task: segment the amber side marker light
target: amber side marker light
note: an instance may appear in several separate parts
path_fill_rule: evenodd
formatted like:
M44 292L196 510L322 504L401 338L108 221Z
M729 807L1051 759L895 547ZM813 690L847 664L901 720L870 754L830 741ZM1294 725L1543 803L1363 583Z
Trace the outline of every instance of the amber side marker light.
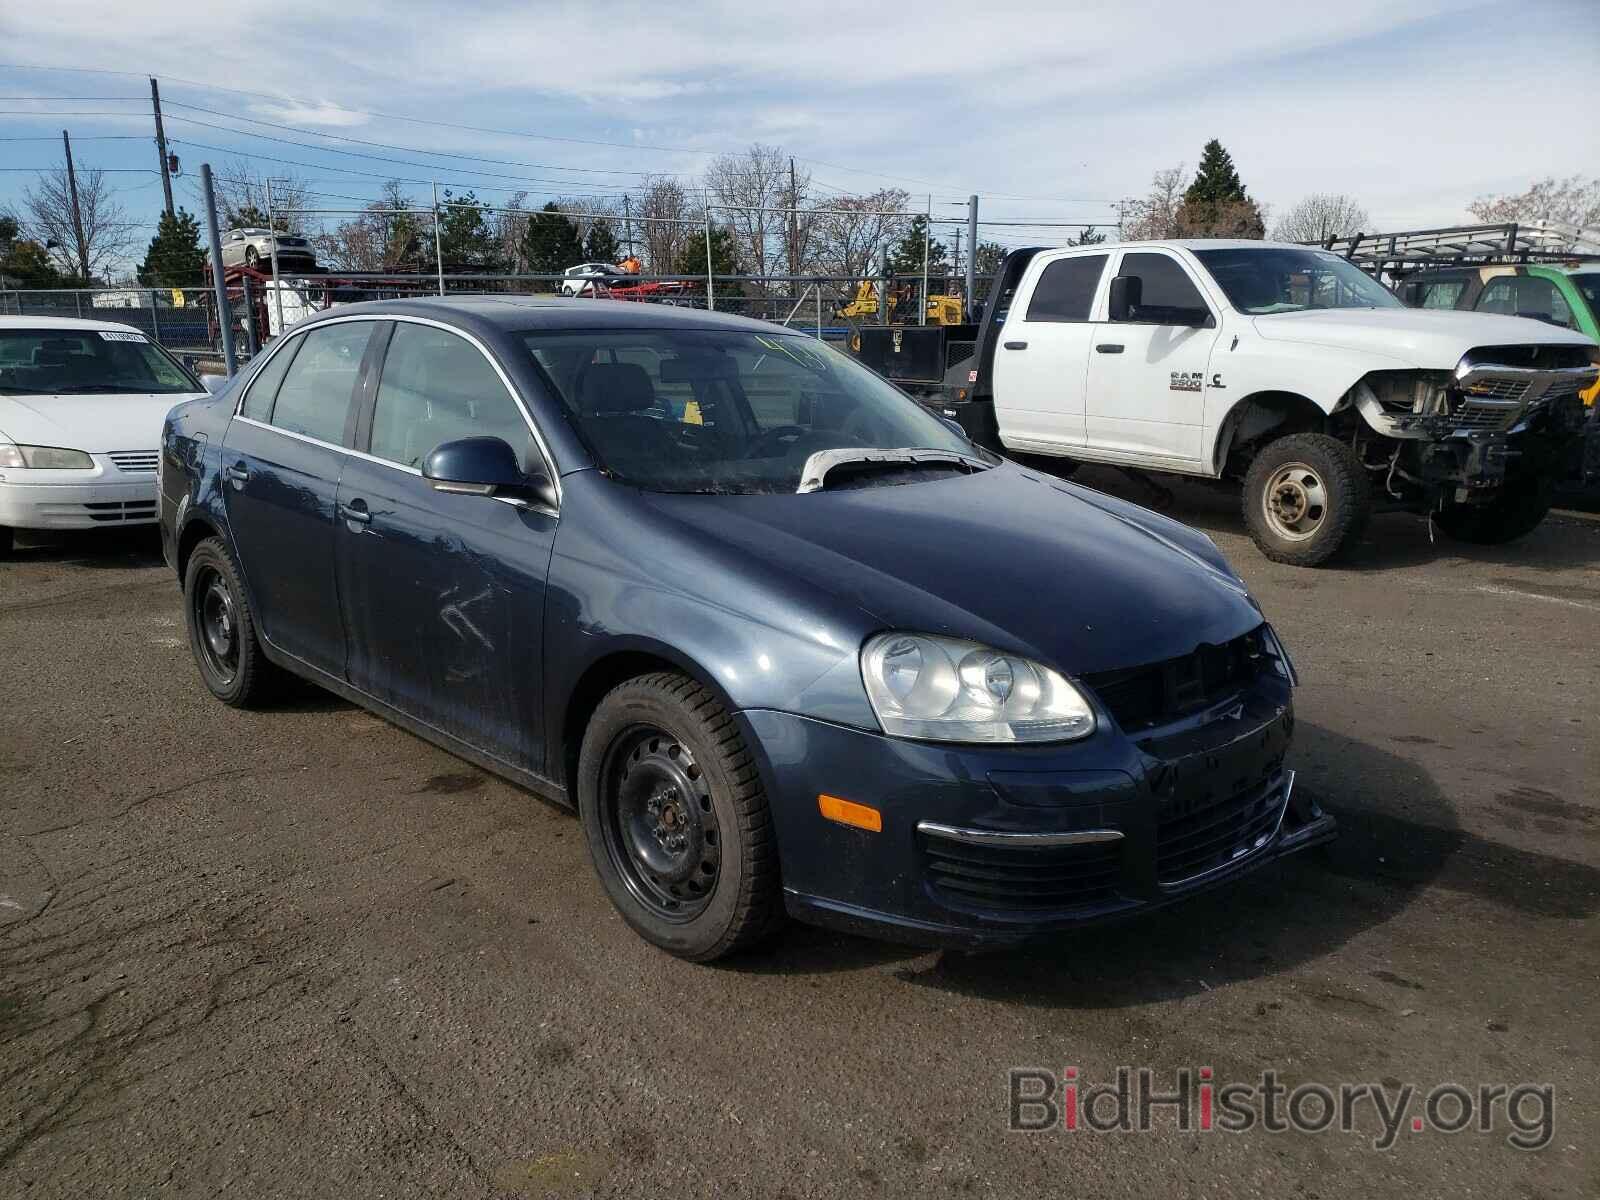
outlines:
M882 832L882 816L877 809L827 794L818 794L818 805L822 816L832 821L874 832Z

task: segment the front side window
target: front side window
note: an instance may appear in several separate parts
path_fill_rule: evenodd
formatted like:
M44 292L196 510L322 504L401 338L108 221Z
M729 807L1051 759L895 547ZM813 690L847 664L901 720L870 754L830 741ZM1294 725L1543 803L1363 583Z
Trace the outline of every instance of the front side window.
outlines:
M342 444L354 387L375 321L353 321L319 326L300 336L301 344L278 389L269 420L273 426L336 445Z
M1198 249L1195 255L1221 288L1234 308L1245 314L1261 315L1329 308L1392 308L1405 307L1397 296L1339 255L1323 250L1282 247Z
M1139 277L1142 283L1140 300L1132 318L1133 322L1161 324L1180 323L1195 312L1208 313L1209 309L1188 274L1176 260L1165 254L1143 252L1125 253L1118 269L1119 275Z
M371 455L406 466L420 468L425 457L443 443L469 437L496 436L511 445L527 470L532 438L526 421L496 371L481 351L463 338L435 327L398 321L386 353L374 406L370 446Z
M1044 269L1034 289L1027 311L1026 320L1050 322L1087 322L1108 255L1100 254L1071 256L1049 263Z
M612 329L523 335L527 349L561 401L564 413L606 472L621 481L652 491L745 494L797 491L808 456L825 449L933 449L976 457L980 452L926 410L866 368L812 338L793 334L689 329L673 331ZM914 471L892 475L896 484L923 477Z
M193 394L204 390L197 380L163 349L135 330L9 329L0 332L0 394L25 395L144 394Z

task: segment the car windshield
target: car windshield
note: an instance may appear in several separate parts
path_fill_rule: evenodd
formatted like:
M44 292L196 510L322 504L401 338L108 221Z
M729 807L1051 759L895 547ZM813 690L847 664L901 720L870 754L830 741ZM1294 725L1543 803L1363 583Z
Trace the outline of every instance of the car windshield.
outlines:
M1600 319L1600 272L1584 272L1571 275L1572 282L1582 295L1595 319Z
M807 459L819 450L926 448L960 455L977 467L994 460L868 369L810 337L779 332L608 329L524 334L525 345L558 394L568 417L609 475L650 491L746 494L797 491ZM961 468L944 463L884 464L881 482L905 482Z
M198 381L165 351L136 330L58 329L0 329L0 394L27 395L117 393L144 394L183 394L204 391Z
M1235 309L1253 316L1316 309L1343 308L1397 308L1405 306L1394 294L1346 260L1331 252L1313 249L1263 247L1198 250L1195 254L1220 286Z

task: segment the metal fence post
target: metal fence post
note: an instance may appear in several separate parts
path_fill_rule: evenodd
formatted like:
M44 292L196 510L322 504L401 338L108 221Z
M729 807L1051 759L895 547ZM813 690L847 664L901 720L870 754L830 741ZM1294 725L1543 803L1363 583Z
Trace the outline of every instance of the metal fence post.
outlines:
M201 167L202 183L210 245L211 264L217 304L217 314L226 372L230 378L236 373L237 367L231 325L231 314L227 298L227 287L223 271L220 238L210 164L204 162Z
M927 315L929 288L929 263L931 240L931 193L927 199L924 232L924 249L922 271L920 314L919 324L926 325Z
M816 335L819 341L822 339L822 283L820 279L815 283L816 291L816 306L815 310L816 318Z
M278 323L278 335L284 332L284 324L282 304L282 293L279 274L278 250L276 237L274 209L270 177L265 182L266 199L268 210L269 243L272 254L272 273L273 287Z
M711 213L708 194L705 203L705 219L706 273L707 310L714 310L715 306L713 278Z
M445 295L444 268L442 253L442 241L441 222L437 182L432 183L433 197L434 232L436 247L436 258L438 285L438 291L441 298Z
M74 293L76 312L77 317L81 319L83 315L82 306L82 292L75 289Z
M966 264L965 289L966 316L970 319L976 302L975 290L976 284L976 264L978 249L978 195L969 195L967 220L968 242L968 256Z
M255 321L254 299L250 280L247 276L242 279L245 314L244 322L246 334L246 345L250 355L253 359L259 351L258 333ZM280 333L281 331L281 316L280 318Z
M150 289L149 298L152 316L152 339L159 344L162 340L159 321L159 313L155 289Z

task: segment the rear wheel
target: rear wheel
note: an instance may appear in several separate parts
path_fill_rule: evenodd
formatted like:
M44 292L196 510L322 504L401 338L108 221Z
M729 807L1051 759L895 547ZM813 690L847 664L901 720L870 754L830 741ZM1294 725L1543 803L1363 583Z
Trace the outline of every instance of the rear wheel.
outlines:
M781 923L782 907L776 846L766 800L755 764L732 719L707 689L680 674L658 673L624 682L601 701L585 732L578 770L579 807L593 862L610 898L625 919L645 939L675 955L698 962L719 958L759 941Z
M191 553L185 572L185 615L190 644L203 681L215 696L233 707L252 707L267 698L277 672L262 653L254 618L245 595L236 566L221 539L213 537L200 542Z
M1243 514L1253 540L1264 555L1274 561L1303 566L1318 566L1359 536L1371 512L1371 483L1351 448L1325 434L1303 433L1287 436L1268 444L1255 456L1246 475L1243 492Z
M1549 479L1534 477L1507 484L1492 501L1478 504L1446 504L1434 517L1436 524L1450 537L1465 542L1488 545L1505 543L1526 535L1541 523L1552 506L1553 489Z
M244 262L247 267L253 268L257 267L259 260L259 254L254 246L246 246L244 253Z

